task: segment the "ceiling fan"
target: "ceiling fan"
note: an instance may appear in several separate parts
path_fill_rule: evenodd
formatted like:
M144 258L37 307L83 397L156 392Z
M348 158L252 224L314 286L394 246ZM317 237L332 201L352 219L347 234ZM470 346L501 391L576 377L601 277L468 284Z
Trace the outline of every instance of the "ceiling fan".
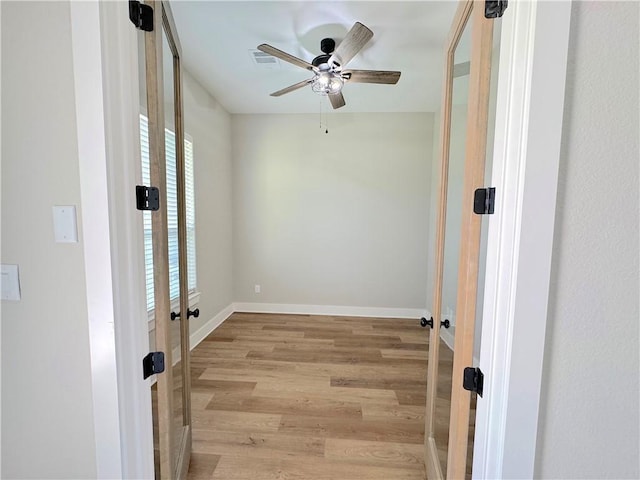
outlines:
M365 45L373 37L373 32L360 22L356 22L344 39L336 48L335 41L330 38L326 38L321 41L321 49L323 53L315 58L309 63L267 44L258 45L258 50L315 73L313 77L272 93L271 96L277 97L309 85L315 93L328 96L333 108L337 109L345 105L342 89L345 83L351 82L360 83L389 84L396 84L402 72L396 71L362 70L342 70L346 65Z

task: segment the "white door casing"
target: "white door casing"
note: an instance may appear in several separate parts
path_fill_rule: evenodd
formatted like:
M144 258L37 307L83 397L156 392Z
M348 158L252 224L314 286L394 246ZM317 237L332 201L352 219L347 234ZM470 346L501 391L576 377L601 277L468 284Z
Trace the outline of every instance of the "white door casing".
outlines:
M496 187L496 212L489 225L480 366L485 375L484 396L477 404L473 478L533 478L534 469L548 300L563 112L571 7L570 1L549 2L523 1L510 3L502 19L501 45L492 179L490 185Z
M570 1L552 2L510 2L502 21L500 69L496 119L496 133L491 186L497 187L496 213L489 230L482 341L480 365L485 374L485 397L478 402L474 462L474 478L521 478L533 476L550 268L555 200L563 107L570 10ZM101 45L102 75L104 91L109 202L103 198L101 207L108 209L110 219L119 218L123 223L109 222L113 272L115 336L115 355L104 359L118 374L118 406L110 403L93 412L97 423L106 413L119 417L123 478L152 478L153 463L150 401L146 401L148 388L142 380L140 362L146 351L143 346L147 327L145 322L127 322L127 313L144 305L144 293L138 298L127 288L132 284L144 290L144 283L127 278L124 272L137 270L129 264L142 239L135 231L135 212L131 212L129 203L114 199L121 195L132 195L130 181L136 172L125 165L125 160L134 162L140 147L134 133L137 117L130 115L138 104L135 32L129 34L128 5L124 2L105 2L100 4L100 37L110 39ZM113 447L97 440L98 457ZM128 158L117 158L116 152L123 152ZM87 179L81 178L82 188L88 187ZM91 275L93 267L87 263L87 276Z

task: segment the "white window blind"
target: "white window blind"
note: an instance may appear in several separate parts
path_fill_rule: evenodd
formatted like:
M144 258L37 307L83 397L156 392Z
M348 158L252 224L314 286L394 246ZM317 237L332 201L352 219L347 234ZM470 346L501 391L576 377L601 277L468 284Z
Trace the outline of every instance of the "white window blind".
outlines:
M167 194L168 248L169 264L170 297L172 301L179 297L178 233L177 201L176 153L174 132L165 128L166 172ZM193 143L189 138L185 138L185 189L186 203L187 249L188 285L190 293L196 291L195 226L195 206L194 183L193 154ZM154 309L153 255L152 246L151 212L143 210L145 271L146 275L147 308L148 312ZM148 120L144 115L140 115L140 130L142 169L142 180L145 185L150 185L149 140L148 129Z

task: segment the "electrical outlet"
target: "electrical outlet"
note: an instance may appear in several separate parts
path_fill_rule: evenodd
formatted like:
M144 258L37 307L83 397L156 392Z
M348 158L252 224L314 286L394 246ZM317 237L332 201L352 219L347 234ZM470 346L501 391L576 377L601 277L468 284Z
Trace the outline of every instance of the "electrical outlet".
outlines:
M260 294L261 292L261 286L259 284L255 284L257 285L254 285L254 291L256 294Z

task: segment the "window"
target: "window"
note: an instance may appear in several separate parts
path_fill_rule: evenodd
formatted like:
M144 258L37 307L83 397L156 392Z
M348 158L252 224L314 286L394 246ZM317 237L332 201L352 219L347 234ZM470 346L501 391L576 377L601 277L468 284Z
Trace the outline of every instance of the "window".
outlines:
M165 128L165 146L166 150L168 245L170 294L171 302L179 297L178 235L177 202L176 161L175 133ZM193 141L185 134L185 181L187 240L187 260L189 293L196 292L195 225L195 207L194 184L193 155ZM143 210L144 238L144 249L147 299L147 311L153 311L154 305L153 260L151 222L151 212ZM142 179L144 184L150 185L148 118L140 114L140 130L142 169Z

